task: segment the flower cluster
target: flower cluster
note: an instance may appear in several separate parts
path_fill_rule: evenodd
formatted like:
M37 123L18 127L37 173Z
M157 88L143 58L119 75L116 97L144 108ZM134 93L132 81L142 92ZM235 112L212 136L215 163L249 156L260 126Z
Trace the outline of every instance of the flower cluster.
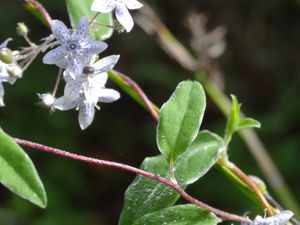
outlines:
M119 58L119 55L113 55L103 58L99 58L99 54L103 52L108 46L105 42L93 40L89 35L90 23L86 17L82 16L79 20L76 29L69 29L61 20L51 20L51 27L52 34L48 37L43 39L43 43L39 45L34 44L28 37L28 29L25 24L18 24L18 34L24 37L29 46L24 48L19 52L13 52L6 47L8 43L11 39L9 38L0 45L0 106L4 106L3 98L4 94L3 82L12 84L17 80L28 67L40 52L43 52L50 48L54 48L47 52L44 56L42 60L44 64L59 66L65 82L64 92L63 96L57 98L55 97L58 85L55 86L53 93L38 94L42 104L54 110L66 110L75 109L79 111L78 121L81 129L85 129L92 123L95 113L95 109L100 109L98 102L109 103L118 100L120 96L119 92L105 87L108 77L107 72L113 69ZM132 18L128 10L138 9L144 5L136 0L94 0L91 6L91 10L100 13L109 13L114 11L117 19L127 32L132 30L134 23ZM17 65L22 65L22 68Z
M103 42L91 40L89 36L89 23L86 17L81 17L78 23L76 31L67 28L64 23L58 20L53 20L51 27L53 33L59 43L58 47L50 51L44 56L43 61L46 64L54 64L65 70L63 74L66 83L63 96L56 99L49 93L39 95L45 105L49 106L53 110L57 109L62 110L79 109L79 114L78 118L81 129L85 129L92 123L95 112L95 108L99 108L97 105L98 102L112 102L119 99L120 95L116 90L104 88L108 77L107 72L111 70L117 62L119 58L119 55L114 55L101 59L97 61L97 55L106 49L108 45Z

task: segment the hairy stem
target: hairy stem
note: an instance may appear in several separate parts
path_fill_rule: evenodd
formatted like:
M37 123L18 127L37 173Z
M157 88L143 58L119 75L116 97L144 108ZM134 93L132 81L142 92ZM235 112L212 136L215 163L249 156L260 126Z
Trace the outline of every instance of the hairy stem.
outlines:
M188 201L208 211L213 213L226 220L228 220L246 223L251 223L251 220L245 217L233 214L217 209L197 200L188 194L178 185L172 182L172 181L156 175L125 164L88 157L68 152L55 148L32 142L25 140L14 138L17 144L39 150L45 152L58 155L67 158L86 163L90 165L104 166L119 169L125 171L127 171L155 180L173 188L175 191Z

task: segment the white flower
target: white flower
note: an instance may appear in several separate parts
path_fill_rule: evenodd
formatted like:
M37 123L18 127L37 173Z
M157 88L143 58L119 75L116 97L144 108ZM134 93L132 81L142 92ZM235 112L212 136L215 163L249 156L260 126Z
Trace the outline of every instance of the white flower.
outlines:
M38 96L41 100L42 105L46 106L47 107L52 107L53 104L55 100L54 96L50 93L46 93L42 94L38 94Z
M275 215L270 217L264 218L260 216L259 215L255 217L255 219L249 224L252 225L286 225L287 223L291 218L294 215L292 211L286 210L285 211L281 211L281 212Z
M4 101L3 103L4 92L4 88L2 83L5 82L12 84L16 81L17 77L18 76L14 76L14 69L19 68L15 63L9 64L7 64L5 63L0 60L0 107L5 106ZM6 48L7 44L11 39L12 38L10 38L6 40L1 44L0 45L0 49ZM18 73L17 75L19 75Z
M60 46L52 50L45 55L43 59L43 63L48 64L55 64L61 68L68 69L70 74L73 79L77 76L81 74L84 66L89 63L89 62L94 55L99 53L103 51L107 48L107 44L103 42L99 41L93 41L89 36L89 25L88 21L86 17L81 17L77 25L77 28L75 32L67 28L64 23L58 20L53 20L51 26L52 31L54 35L59 42Z
M129 12L128 9L132 10L141 8L144 5L139 2L140 1L134 0L94 0L94 1L91 6L91 10L103 13L107 13L112 12L114 9L116 17L120 23L126 30L128 32L130 32L134 25L134 23L132 17Z
M79 77L74 80L71 77L67 69L64 73L64 77L66 84L64 91L64 95L56 100L53 105L53 109L66 110L75 108L79 109L79 116L78 118L80 126L82 130L86 129L92 122L94 117L95 111L95 107L98 108L96 103L100 102L109 103L118 100L120 96L119 92L112 89L105 88L108 76L106 72L112 69L120 57L117 55L113 55L102 59L98 61L94 64L83 69L83 74Z

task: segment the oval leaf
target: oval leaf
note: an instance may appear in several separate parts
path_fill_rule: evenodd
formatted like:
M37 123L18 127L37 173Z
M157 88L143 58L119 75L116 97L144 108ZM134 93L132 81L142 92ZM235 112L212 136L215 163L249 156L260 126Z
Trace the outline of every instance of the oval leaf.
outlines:
M217 161L219 156L223 149L223 139L217 135L208 131L201 131L198 135L181 157L175 162L174 168L174 172L176 180L182 185L188 185L193 183L206 174Z
M160 119L157 130L157 141L159 149L171 164L185 151L198 132L202 121L206 105L206 100L204 90L199 82L185 81L179 84L170 99L161 107L160 114Z
M167 207L171 206L176 202L179 197L179 195L171 188L154 180L141 176L137 176L133 182L126 191L125 196L125 201L122 213L120 218L119 225L132 225L136 220L145 215L152 212L163 209ZM156 157L146 158L142 164L141 169L148 171L161 176L166 177L168 173L168 164L166 160L163 156Z
M134 225L157 225L161 224L174 225L215 225L222 221L213 214L206 211L196 206L191 204L186 205L180 205L161 210L147 215L141 218L134 223Z
M75 28L78 21L81 16L85 16L87 17L89 21L96 15L96 12L91 11L91 5L93 1L94 0L66 0L67 7L72 27ZM112 36L113 30L113 21L111 13L104 14L102 13L98 15L94 22L91 26L90 33L92 37L96 40L103 40L107 39Z
M0 182L5 186L11 191L23 198L42 208L45 208L47 204L47 198L45 190L43 185L34 166L32 162L26 153L16 144L12 138L7 135L0 129Z
M119 224L122 225L131 225L140 218L150 213L167 208L175 204L180 195L171 188L154 180L138 175L131 185L130 185L125 194L125 201ZM202 176L213 166L216 161L221 150L222 143L222 139L216 135L207 131L202 131L192 143L186 152L178 159L174 165L174 173L179 185L183 188L199 179ZM146 158L142 164L141 169L154 173L163 177L167 177L169 169L168 164L164 156L157 156L159 157Z

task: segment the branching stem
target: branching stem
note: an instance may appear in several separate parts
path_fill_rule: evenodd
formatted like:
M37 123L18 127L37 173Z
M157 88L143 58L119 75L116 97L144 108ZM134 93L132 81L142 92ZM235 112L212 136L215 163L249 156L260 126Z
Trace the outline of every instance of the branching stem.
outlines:
M172 188L185 199L190 202L204 209L217 215L226 220L241 222L246 223L251 223L251 220L245 217L233 214L217 209L197 200L188 194L178 185L173 183L172 181L156 175L125 164L88 157L68 152L55 148L32 142L25 140L14 138L15 141L20 145L28 147L42 151L78 161L84 162L90 165L104 166L118 169L131 172L157 181L162 183Z

